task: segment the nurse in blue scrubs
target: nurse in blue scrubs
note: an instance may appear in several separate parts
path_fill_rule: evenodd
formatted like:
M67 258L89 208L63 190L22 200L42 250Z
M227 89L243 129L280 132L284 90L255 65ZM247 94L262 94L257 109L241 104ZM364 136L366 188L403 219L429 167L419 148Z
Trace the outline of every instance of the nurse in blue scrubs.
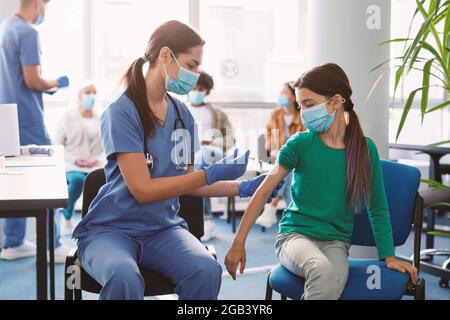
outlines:
M33 26L44 22L46 7L49 0L20 0L20 10L15 16L5 19L0 26L0 104L17 104L18 109L20 136L20 142L22 146L29 145L51 145L51 141L44 122L44 116L43 93L52 90L52 94L58 89L69 85L68 77L64 76L56 80L46 80L41 77L41 52L39 34ZM4 247L0 254L0 258L6 260L15 260L36 255L36 245L24 241L26 232L26 219L5 219L4 226ZM57 232L55 238L55 259L56 263L62 263L67 255L69 248L62 246L59 240L59 233Z
M234 181L245 173L250 152L240 155L236 152L231 156L196 173L191 160L199 148L195 122L187 107L167 92L185 95L194 89L199 78L198 69L202 61L204 41L194 30L177 21L169 21L158 28L151 37L145 55L134 62L124 77L125 92L111 104L102 117L102 139L107 161L105 169L107 181L93 202L87 215L74 231L73 237L78 240L80 262L84 269L103 286L99 298L118 300L125 299L138 300L144 297L144 281L139 271L138 264L163 275L171 280L181 300L203 300L216 299L220 290L222 270L219 264L198 240L188 231L186 222L179 215L179 196L184 195L215 197L239 196L250 197L264 180L265 176L240 182ZM271 196L276 196L277 188Z

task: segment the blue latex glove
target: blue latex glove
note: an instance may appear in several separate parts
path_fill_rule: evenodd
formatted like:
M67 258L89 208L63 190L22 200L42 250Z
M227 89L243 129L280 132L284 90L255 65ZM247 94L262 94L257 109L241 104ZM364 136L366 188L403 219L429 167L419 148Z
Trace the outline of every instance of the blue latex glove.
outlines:
M60 88L68 87L70 83L69 78L67 76L63 76L57 79L58 85L57 87Z
M240 187L240 196L241 198L245 198L252 197L259 187L263 182L267 176L268 175L262 175L255 178L247 180L241 182ZM268 200L267 203L271 203L273 198L277 197L279 189L280 190L286 181L282 180L273 191L271 196Z
M245 174L247 168L250 152L251 151L247 151L244 155L239 156L239 151L237 148L232 155L219 161L212 165L204 169L206 174L207 185L211 185L219 181L230 181L235 180L239 178Z

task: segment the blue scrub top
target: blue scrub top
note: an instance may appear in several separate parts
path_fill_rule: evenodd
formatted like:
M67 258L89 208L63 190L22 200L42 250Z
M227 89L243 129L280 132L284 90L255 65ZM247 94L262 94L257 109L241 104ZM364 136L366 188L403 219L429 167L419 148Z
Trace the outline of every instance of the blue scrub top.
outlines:
M40 145L47 145L52 144L44 123L44 109L42 96L42 92L29 90L25 84L23 73L23 67L28 66L41 65L41 53L39 36L37 31L33 27L23 20L17 17L12 17L3 21L0 27L0 104L17 104L19 117L20 139L21 145L37 144Z
M105 170L107 182L100 190L90 207L88 215L81 222L74 231L73 238L78 239L94 235L99 232L115 230L137 238L146 238L162 230L175 226L181 226L187 228L186 222L178 215L179 207L178 198L144 204L139 204L130 192L121 174L116 155L120 153L144 153L144 136L143 127L136 107L125 93L104 112L101 119L102 141L107 159ZM157 178L179 176L185 173L182 169L178 169L171 159L172 150L175 143L172 139L175 121L177 117L175 108L170 99L166 98L169 105L165 126L156 125L156 135L147 138L148 152L152 155L154 164L151 173L151 178ZM200 149L195 120L186 106L178 100L174 99L180 111L180 116L190 134L190 145L193 153Z

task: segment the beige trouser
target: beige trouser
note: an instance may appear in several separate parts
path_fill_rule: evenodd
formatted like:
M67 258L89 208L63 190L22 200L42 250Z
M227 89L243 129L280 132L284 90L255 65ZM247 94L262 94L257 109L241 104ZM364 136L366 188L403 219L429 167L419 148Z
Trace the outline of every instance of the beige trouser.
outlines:
M303 299L308 300L338 300L344 290L348 276L348 257L350 245L348 242L340 241L318 241L298 233L290 233L286 234L279 234L276 243L276 252L279 260L282 265L291 272L305 279L305 289Z

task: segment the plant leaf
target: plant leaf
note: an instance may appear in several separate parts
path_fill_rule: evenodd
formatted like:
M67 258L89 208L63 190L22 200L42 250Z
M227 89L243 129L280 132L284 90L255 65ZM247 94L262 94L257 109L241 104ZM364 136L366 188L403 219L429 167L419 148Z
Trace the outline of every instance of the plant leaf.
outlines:
M421 181L426 184L435 188L433 189L436 190L446 189L450 190L450 186L447 186L442 183L432 180L422 179Z
M423 81L422 85L423 89L422 91L421 108L421 118L422 124L423 124L425 113L427 108L429 95L430 75L431 67L434 60L435 59L431 59L424 65L423 76Z
M447 141L443 141L428 145L428 147L436 147L446 144L450 144L450 140L445 140Z
M450 101L447 101L443 103L430 109L425 112L427 114L434 112L440 109L442 109L450 105Z
M396 140L398 140L399 137L403 128L408 115L412 105L414 101L415 96L417 92L423 90L423 88L419 88L411 92L404 107L404 108L396 136Z

